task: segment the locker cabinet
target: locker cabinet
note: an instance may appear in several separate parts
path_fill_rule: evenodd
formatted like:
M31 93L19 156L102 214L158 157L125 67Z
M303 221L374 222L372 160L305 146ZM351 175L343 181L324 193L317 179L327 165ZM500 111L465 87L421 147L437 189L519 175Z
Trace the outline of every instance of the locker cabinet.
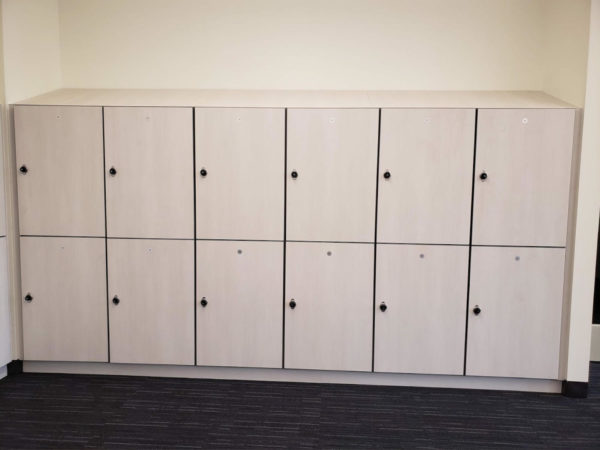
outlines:
M109 237L178 238L194 238L193 197L193 125L191 108L107 107L105 111L106 169L106 189L107 231Z
M108 355L105 240L97 238L22 237L20 241L21 255L21 275L24 360L107 362Z
M468 246L397 245L381 244L377 246L374 371L389 372L462 375L464 362L465 326L465 311L467 299Z
M14 110L19 214L19 226L21 235L88 236L105 236L104 214L103 144L102 131L102 107L51 106L16 106Z
M111 362L131 363L194 365L194 241L180 240L108 239L108 266L110 349Z
M569 192L574 126L574 109L542 109L538 110L516 109L479 110L473 220L473 244L487 245L565 246L566 242Z
M379 173L377 238L379 242L465 244L469 243L475 115L474 109L381 109L381 135Z
M374 238L376 175L378 135L378 109L289 109L288 113L287 136L287 240L373 242Z
M467 361L466 375L553 379L558 379L559 352L560 344L565 250L552 248L476 247L472 249L471 280L468 322Z
M283 288L283 243L273 242L247 242L203 241L197 243L197 365L282 368Z
M374 250L372 244L308 243L288 243L286 247L286 298L285 321L285 367L299 369L370 371L372 362L373 300L373 258Z
M196 209L197 237L203 239L235 239L282 240L284 219L285 145L285 111L281 109L253 108L197 108L195 112L196 154Z

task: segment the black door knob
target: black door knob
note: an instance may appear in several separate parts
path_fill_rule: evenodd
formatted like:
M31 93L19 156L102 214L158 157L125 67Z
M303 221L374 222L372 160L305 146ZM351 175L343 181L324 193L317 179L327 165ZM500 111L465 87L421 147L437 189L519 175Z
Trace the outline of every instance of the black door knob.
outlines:
M476 305L473 310L473 312L475 315L479 315L481 312L481 308L477 305Z
M298 175L297 171L292 171L291 173L291 177L294 179L295 179L299 176Z
M27 167L24 165L22 165L19 169L20 172L24 174L26 174L28 171Z
M200 302L200 303L202 307L206 307L208 303L205 297L203 297Z
M113 167L112 166L109 170L109 172L111 176L115 176L117 173L116 169Z
M391 173L388 171L386 171L383 175L385 179L389 179L391 177Z
M32 295L29 293L27 293L24 298L26 302L31 302L33 299Z
M203 168L203 169L200 170L200 174L202 177L206 177L207 175L207 170Z
M480 174L480 179L482 180L486 180L488 176L486 172L484 172Z
M120 299L116 296L114 296L112 300L112 301L114 305L118 305L120 303Z
M387 309L387 304L386 306L385 302L382 302L379 307L379 309L383 312L385 312Z
M294 299L292 299L289 303L290 308L293 309L296 307L296 303Z

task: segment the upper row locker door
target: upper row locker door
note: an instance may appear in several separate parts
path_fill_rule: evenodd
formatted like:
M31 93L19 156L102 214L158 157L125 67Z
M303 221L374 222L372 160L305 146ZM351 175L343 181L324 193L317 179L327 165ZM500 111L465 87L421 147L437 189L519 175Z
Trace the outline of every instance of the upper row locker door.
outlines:
M193 215L193 124L191 108L124 107L106 107L104 114L105 125L107 234L112 237L165 238L182 238L193 239L194 220Z
M18 185L19 219L20 233L26 235L79 236L104 236L104 186L102 174L103 166L102 109L98 107L26 106L16 106L14 111L17 166L19 170Z
M469 244L475 121L475 111L471 109L383 109L381 117L381 139L379 177L377 237L379 242L402 243Z
M196 157L196 185L197 239L209 239L283 240L284 215L285 113L284 109L250 108L196 108L195 113Z
M574 109L494 109L479 111L477 141L473 222L473 245L484 245L565 246L566 242L571 164L574 127Z
M288 111L287 152L287 239L302 241L329 241L374 242L378 127L378 109L292 109Z

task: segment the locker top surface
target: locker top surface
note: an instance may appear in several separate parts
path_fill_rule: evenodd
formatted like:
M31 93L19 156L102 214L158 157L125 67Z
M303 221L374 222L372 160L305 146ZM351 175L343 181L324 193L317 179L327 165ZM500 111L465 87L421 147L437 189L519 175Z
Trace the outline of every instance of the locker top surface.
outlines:
M541 91L346 91L324 90L193 90L173 89L167 90L155 89L78 89L66 88L52 91L14 104L19 105L94 106L201 107L292 108L483 108L574 108L576 107Z

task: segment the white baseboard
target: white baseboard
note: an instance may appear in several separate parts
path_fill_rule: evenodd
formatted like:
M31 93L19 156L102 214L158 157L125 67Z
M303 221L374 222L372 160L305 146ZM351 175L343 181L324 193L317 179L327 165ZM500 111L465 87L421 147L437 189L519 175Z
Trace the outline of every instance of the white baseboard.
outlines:
M591 350L590 361L600 361L600 325L594 324L592 327L592 333Z
M542 392L551 393L561 393L562 383L558 380L551 380L440 375L396 374L382 373L342 372L307 370L210 367L153 365L102 363L42 362L36 361L24 361L23 372L118 375L215 379L252 380L261 381L353 384L428 387Z

